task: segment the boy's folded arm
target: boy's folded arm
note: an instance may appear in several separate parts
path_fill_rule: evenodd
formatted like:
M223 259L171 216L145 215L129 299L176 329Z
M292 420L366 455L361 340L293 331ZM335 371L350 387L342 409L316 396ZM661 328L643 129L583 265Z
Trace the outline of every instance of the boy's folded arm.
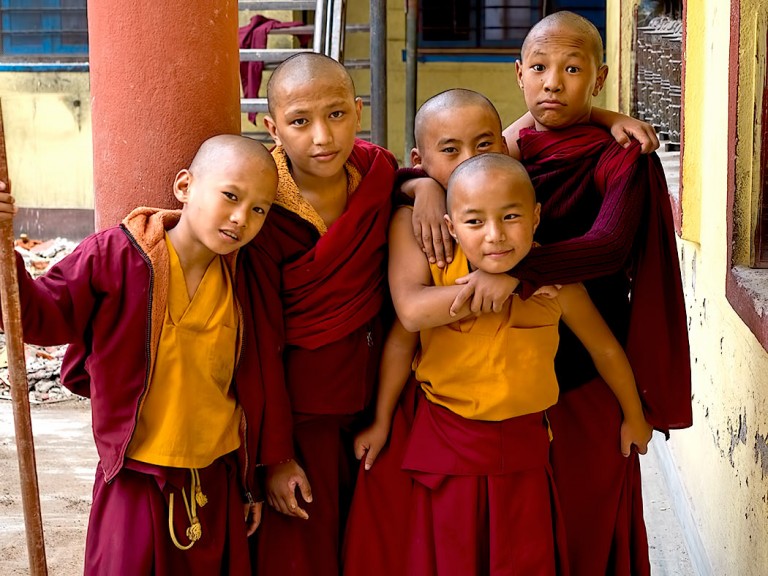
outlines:
M613 111L592 106L590 118L591 123L607 128L619 144L624 147L629 147L632 137L640 143L642 153L647 154L659 148L660 142L652 125L635 118Z
M453 317L450 313L451 306L462 286L453 286L437 287L433 286L429 264L413 235L411 227L411 208L403 207L394 214L390 227L389 244L389 279L392 298L398 317L407 331L413 332L424 329L448 324L471 314L469 307L465 306Z
M651 426L646 422L631 366L621 346L590 299L584 287L578 284L562 286L558 297L562 310L562 319L579 339L588 351L599 373L617 398L622 410L626 427L622 426L622 439L628 438L630 443L636 444L640 452L644 453L652 432ZM622 452L628 456L629 445L622 442ZM630 431L625 434L625 427Z

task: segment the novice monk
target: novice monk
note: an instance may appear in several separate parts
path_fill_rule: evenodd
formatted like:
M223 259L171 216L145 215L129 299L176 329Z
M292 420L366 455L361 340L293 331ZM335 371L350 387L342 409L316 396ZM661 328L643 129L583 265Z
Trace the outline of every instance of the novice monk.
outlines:
M526 37L517 67L518 80L536 127L521 132L517 143L542 205L542 223L536 234L541 243L512 273L523 282L523 298L541 285L582 281L614 333L625 346L635 373L648 421L662 431L691 425L690 370L685 311L670 208L663 171L656 155L642 156L638 144L624 149L604 131L588 124L592 97L600 92L608 69L602 64L602 44L598 31L586 19L569 12L554 13L537 24ZM624 459L605 432L606 426L617 428L622 414L582 347L564 327L556 367L563 395L549 414L553 431L552 462L565 520L571 568L575 576L648 574L650 570L642 504L639 463L635 454Z
M295 448L295 458L267 468L267 499L273 509L266 508L263 529L258 532L256 574L264 575L338 576L340 569L340 544L356 472L351 439L370 400L378 369L380 351L388 327L380 312L387 299L385 262L387 234L396 161L388 151L355 138L362 108L347 71L338 62L318 54L300 54L287 60L272 73L267 89L270 112L265 123L278 146L272 151L279 170L279 187L272 213L261 234L249 247L250 277L257 317L267 316L275 334L271 342L259 347L265 366L265 377L284 377L293 411L293 427L288 420L284 443ZM305 502L299 502L294 491L298 487Z
M535 296L525 301L515 296L498 312L474 317L466 305L453 316L447 311L461 288L454 280L476 268L490 274L502 274L517 265L531 248L540 210L527 174L519 163L503 154L485 154L466 161L455 170L448 183L448 229L458 244L455 260L443 270L428 263L408 227L411 209L403 208L394 215L390 240L390 287L398 317L407 330L420 330L421 349L414 365L424 396L419 403L402 466L414 477L407 574L422 575L524 574L528 576L567 573L565 558L558 558L557 509L548 460L549 448L548 425L543 412L557 401L558 389L554 371L554 360L558 339L558 319L562 319L582 341L622 407L625 419L613 441L628 455L632 444L643 454L652 431L645 419L629 365L619 345L580 285L563 286L556 298ZM401 390L382 382L379 403L392 406ZM377 413L376 426L388 430L391 414Z
M250 301L241 278L237 251L259 232L276 193L278 171L263 145L240 136L220 135L203 142L189 168L177 173L173 189L182 211L137 208L118 226L87 237L74 252L33 281L17 254L24 333L29 342L48 346L75 342L74 355L84 349L92 408L94 436L99 457L86 545L85 574L100 575L246 574L250 569L247 536L257 528L262 504L253 504L254 469L264 436L264 410L273 411L286 404L281 387L262 388L253 381L259 369L258 356L253 347ZM0 192L0 219L10 219L15 211L12 196Z
M358 459L365 457L364 467L358 475L344 545L344 573L349 576L386 576L403 573L405 563L406 529L411 507L407 504L413 482L401 469L402 458L406 435L413 417L416 386L414 381L403 396L392 425L392 437L386 450L379 452L387 441L390 426L373 426L355 438L355 452ZM487 152L506 153L501 121L495 108L485 96L471 90L451 89L428 99L418 110L415 120L416 147L411 152L412 165L420 167L444 186L456 166L468 158ZM417 334L408 333L396 319L391 334L384 347L379 378L380 386L392 386L400 391L411 374L411 365L418 340ZM391 420L398 397L380 394L376 406L376 422ZM496 287L506 282L506 299L519 283L505 275ZM411 223L402 222L407 231L411 229Z

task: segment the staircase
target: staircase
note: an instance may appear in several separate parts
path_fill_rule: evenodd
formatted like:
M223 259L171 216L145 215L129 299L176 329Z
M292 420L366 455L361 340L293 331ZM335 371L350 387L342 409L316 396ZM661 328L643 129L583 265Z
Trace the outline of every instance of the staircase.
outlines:
M299 43L295 38L301 35L312 35L312 48L295 48L240 49L240 62L261 61L265 66L265 74L293 54L312 51L325 54L342 63L350 72L365 106L371 110L370 121L364 116L364 123L372 127L359 133L359 137L371 140L381 145L386 146L386 36L386 0L371 0L370 5L370 24L366 22L348 24L346 20L347 12L347 0L239 0L238 5L241 14L240 25L245 24L255 12L267 12L266 16L286 20L285 16L272 16L269 11L291 11L290 21L304 21L304 25L288 28L273 29L268 37L289 37L289 41L277 42L294 46ZM363 58L345 58L346 39L348 34L368 34L369 38ZM241 112L267 113L267 102L264 96L266 84L264 80L258 98L241 98ZM243 134L265 142L272 142L268 133L253 126L253 130L244 130ZM366 90L365 86L371 86L372 90L367 94L361 94L361 89ZM370 55L375 55L376 63L372 70Z

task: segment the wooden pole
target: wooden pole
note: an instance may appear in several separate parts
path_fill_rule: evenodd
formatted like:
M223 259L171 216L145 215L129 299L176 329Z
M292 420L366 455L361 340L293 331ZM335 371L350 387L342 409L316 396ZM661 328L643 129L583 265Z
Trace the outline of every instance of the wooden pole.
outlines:
M22 497L30 571L31 576L47 576L47 570L37 474L30 414L29 395L20 311L20 300L15 259L13 221L0 222L0 300L2 307L2 318L5 331L8 363L15 427L15 433L21 481ZM0 179L6 183L10 193L10 188L2 116L2 107L0 103Z

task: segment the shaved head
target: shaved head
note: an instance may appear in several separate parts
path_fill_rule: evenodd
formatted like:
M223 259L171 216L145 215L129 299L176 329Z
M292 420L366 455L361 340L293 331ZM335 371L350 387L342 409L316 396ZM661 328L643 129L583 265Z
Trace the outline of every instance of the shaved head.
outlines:
M447 213L451 213L452 196L457 185L464 184L475 177L480 173L505 173L519 178L521 183L525 183L525 188L530 191L530 200L534 205L536 201L534 189L527 171L521 163L506 154L496 153L486 153L469 158L460 164L453 172L448 182L446 201Z
M326 79L333 79L348 90L351 98L355 98L355 89L354 84L346 68L339 62L325 55L312 52L305 52L290 57L280 64L273 72L267 84L267 97L269 113L274 116L276 107L281 105L282 90L295 86L305 85L319 78Z
M430 121L437 113L449 109L455 109L468 106L476 106L487 109L498 121L500 133L502 129L502 124L498 112L492 102L485 96L472 90L457 88L444 91L426 100L419 109L415 117L414 126L414 137L417 148L421 148L423 144L423 139Z
M601 36L594 24L584 17L569 11L558 11L547 16L534 25L526 36L521 49L521 62L525 59L526 52L533 42L551 35L554 30L567 31L580 38L583 43L588 44L588 48L594 55L597 67L601 66L603 62L603 45Z
M205 140L198 150L191 163L189 169L190 173L202 172L225 165L227 161L238 160L252 160L267 167L271 166L276 171L272 157L264 145L253 139L237 135L227 134L221 134Z

